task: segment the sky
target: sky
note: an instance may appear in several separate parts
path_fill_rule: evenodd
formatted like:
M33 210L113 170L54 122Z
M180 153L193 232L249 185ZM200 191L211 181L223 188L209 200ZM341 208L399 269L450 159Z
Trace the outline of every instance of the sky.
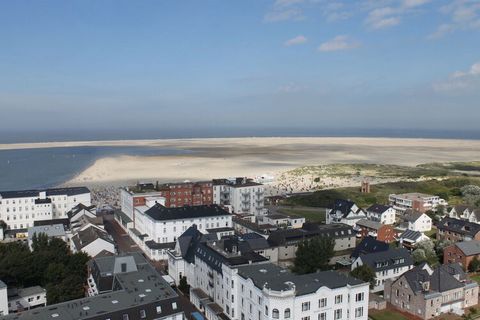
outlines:
M201 128L298 128L348 129L357 128L378 129L477 130L480 118L480 0L225 0L112 0L32 1L0 1L0 132L56 130L145 130L152 129L177 130Z

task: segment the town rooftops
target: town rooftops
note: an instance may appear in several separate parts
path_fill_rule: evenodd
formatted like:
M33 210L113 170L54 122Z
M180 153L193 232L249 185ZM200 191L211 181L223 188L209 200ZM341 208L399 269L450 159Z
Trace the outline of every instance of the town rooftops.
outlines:
M296 275L285 269L271 263L265 263L261 264L255 264L238 267L238 274L245 279L251 279L257 288L261 290L265 288L280 292L294 289L296 295L299 296L315 292L320 288L325 286L331 289L343 287L348 285L353 286L365 284L363 281L344 275L334 271L327 271L301 275Z
M298 229L283 229L275 231L270 234L268 238L269 243L275 246L279 246L295 242L304 240L316 236L331 237L336 239L339 238L351 237L355 235L352 227L345 224L324 224L308 223L304 223L303 227Z
M55 225L40 226L36 226L28 228L28 238L31 239L35 233L38 237L40 233L46 234L49 237L61 237L66 235L65 229L63 224L53 224Z
M221 216L227 216L231 214L217 205L186 206L172 208L168 208L157 203L146 211L144 213L154 220L160 221L165 220L174 220L189 219L206 217Z
M480 254L480 241L478 240L472 240L468 241L458 242L454 244L467 256L476 255Z
M395 249L390 248L389 250L378 252L361 255L359 258L362 260L363 264L369 265L376 272L390 269L395 268L413 265L413 260L409 251L403 248Z
M86 187L70 187L66 188L43 189L33 190L8 191L0 191L0 198L4 199L15 198L31 198L38 197L40 192L46 192L46 196L71 196L83 194L90 193L90 190Z
M371 212L379 214L383 213L391 208L391 206L384 205L380 204L375 204L371 206L366 210L369 212Z
M17 320L48 320L57 319L66 320L115 319L122 319L122 315L127 314L130 319L141 319L142 309L145 314L145 319L161 318L182 312L181 303L179 297L166 281L162 277L144 258L139 255L138 259L143 258L142 262L136 260L136 270L115 275L115 285L113 291L92 297L79 299L29 310L6 316L2 319ZM117 257L107 257L98 259L108 259L113 260Z
M356 258L363 254L373 253L377 252L386 251L390 248L388 244L384 242L375 239L374 237L368 236L363 239L356 247L354 251L351 256L351 257Z
M447 231L463 235L467 235L473 238L480 230L480 225L475 223L464 220L447 217L444 217L437 225L438 230Z
M90 226L85 229L78 231L77 234L72 237L72 240L77 250L80 250L96 240L101 239L107 242L114 243L110 235L106 232L94 226Z
M369 220L365 219L361 219L355 224L360 227L364 227L368 229L378 230L384 225L379 222Z

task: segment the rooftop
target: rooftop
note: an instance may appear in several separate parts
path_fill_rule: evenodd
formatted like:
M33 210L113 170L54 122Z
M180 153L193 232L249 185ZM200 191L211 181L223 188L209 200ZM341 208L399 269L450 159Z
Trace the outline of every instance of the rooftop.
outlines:
M457 242L455 245L467 256L476 255L480 254L480 241L478 240L473 240L469 241Z
M379 204L375 204L371 206L367 209L367 211L375 213L382 213L390 209L392 207L390 206Z
M231 214L217 205L186 206L181 207L169 208L163 206L157 203L149 209L145 211L145 214L149 216L154 220L160 221L165 220L171 220L188 219L205 217L220 216L227 216Z
M55 225L37 226L36 226L28 228L28 239L32 239L33 235L37 233L37 237L41 232L45 234L49 237L58 237L65 236L66 234L63 224L53 224Z
M13 198L31 198L38 197L40 192L46 192L46 196L57 196L61 195L72 196L82 194L90 193L90 190L86 187L70 187L66 188L41 189L33 190L8 191L0 191L0 198L6 199Z

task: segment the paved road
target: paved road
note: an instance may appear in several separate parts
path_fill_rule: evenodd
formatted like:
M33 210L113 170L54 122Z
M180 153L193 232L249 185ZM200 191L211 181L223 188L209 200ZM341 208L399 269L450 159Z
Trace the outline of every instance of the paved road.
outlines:
M120 226L113 218L109 216L104 218L104 223L105 229L113 238L117 245L117 249L119 253L138 252L143 252L133 241L130 237Z

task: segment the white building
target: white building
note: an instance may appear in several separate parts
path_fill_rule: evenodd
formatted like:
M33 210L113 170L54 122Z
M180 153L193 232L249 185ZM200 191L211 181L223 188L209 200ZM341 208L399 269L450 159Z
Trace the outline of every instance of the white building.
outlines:
M453 207L452 208L448 214L451 218L466 220L470 222L479 223L480 223L480 208L470 206L462 205L458 205Z
M127 230L132 238L147 255L151 260L163 260L167 259L167 251L174 248L177 238L195 223L198 227L198 230L206 235L210 229L223 228L232 228L232 215L217 205L184 206L184 207L167 208L160 204L153 201L147 203L143 206L135 207L133 227Z
M423 232L427 232L431 230L432 226L432 220L429 216L424 213L412 210L407 210L405 213L404 219L406 224L407 224L407 229L414 231Z
M230 213L241 214L252 214L256 216L261 216L267 213L264 207L264 185L253 181L252 179L242 178L236 178L234 179L217 179L213 180L213 197L214 203L230 209Z
M446 201L438 196L419 193L407 193L403 194L389 194L389 204L399 213L404 213L408 209L413 209L421 212L425 212L429 210L433 210L435 211L438 205L449 205Z
M6 284L2 281L0 279L0 316L8 315L9 312L8 307L8 299L7 288Z
M12 230L25 229L34 226L34 221L67 218L67 212L80 203L88 206L91 205L91 197L90 190L85 187L73 187L71 188L61 188L41 190L7 191L0 192L0 219L6 222L7 228Z
M46 290L39 286L34 286L32 287L17 289L16 288L8 289L8 305L9 313L13 313L38 307L45 306L47 302L46 295Z
M268 224L276 226L281 226L295 229L300 228L302 227L306 220L304 217L292 216L285 215L281 214L271 214L264 216L261 221L257 222L260 224Z
M393 225L395 222L396 211L390 206L388 206L377 204L370 206L366 211L368 220L379 222L383 224Z
M372 292L383 291L385 282L388 279L396 279L404 273L413 268L413 260L409 251L403 248L399 249L389 249L389 250L361 255L352 262L351 270L363 265L367 265L376 273L376 282Z
M113 239L106 231L99 227L91 224L88 224L76 231L72 236L70 240L70 247L73 253L81 251L86 253L92 257L96 257L98 254L107 252L113 254L116 252L115 243Z
M333 208L329 209L326 209L326 224L339 223L343 223L348 225L354 227L359 220L367 218L363 209L359 208L355 203L351 201L339 199L335 201Z

